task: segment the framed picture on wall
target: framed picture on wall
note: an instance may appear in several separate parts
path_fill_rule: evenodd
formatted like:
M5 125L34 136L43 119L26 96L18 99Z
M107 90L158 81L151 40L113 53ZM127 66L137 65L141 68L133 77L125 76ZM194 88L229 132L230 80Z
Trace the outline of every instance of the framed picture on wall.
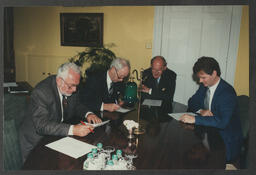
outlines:
M60 19L61 41L61 45L64 46L76 46L95 47L99 47L103 46L103 13L60 13Z

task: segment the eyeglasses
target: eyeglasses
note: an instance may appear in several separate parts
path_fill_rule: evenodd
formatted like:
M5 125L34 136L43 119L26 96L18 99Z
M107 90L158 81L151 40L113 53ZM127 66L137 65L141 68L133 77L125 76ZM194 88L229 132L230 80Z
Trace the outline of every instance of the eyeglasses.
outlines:
M68 88L69 90L77 87L78 85L73 84L71 85L66 82L63 78L61 78Z

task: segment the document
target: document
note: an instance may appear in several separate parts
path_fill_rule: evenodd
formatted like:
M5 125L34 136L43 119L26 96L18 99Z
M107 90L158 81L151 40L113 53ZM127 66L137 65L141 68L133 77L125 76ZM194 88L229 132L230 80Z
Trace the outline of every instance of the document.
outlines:
M94 128L104 125L110 121L111 120L107 120L105 121L104 121L100 123L95 124L84 122L85 124L92 125Z
M120 107L117 111L116 109L116 112L124 113L128 112L132 110L135 110L133 109L129 109Z
M162 102L162 100L155 100L149 99L145 99L142 104L142 105L155 106L161 106Z
M96 146L89 144L86 143L70 137L67 137L63 138L54 142L50 143L46 145L45 146L62 153L67 155L76 159L90 152L92 148L96 148Z
M197 114L194 113L189 112L185 113L169 113L168 115L175 119L175 120L179 120L179 119L182 115L186 114L194 116Z

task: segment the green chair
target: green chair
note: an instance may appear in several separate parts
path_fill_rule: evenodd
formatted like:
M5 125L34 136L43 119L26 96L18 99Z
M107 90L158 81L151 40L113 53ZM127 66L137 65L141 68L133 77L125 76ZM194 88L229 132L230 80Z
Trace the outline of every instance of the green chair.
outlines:
M241 168L247 168L247 163L248 155L247 157L248 147L249 129L249 97L245 95L241 95L237 97L238 101L239 113L241 123L243 138L243 143L241 153Z
M3 159L4 165L4 170L19 170L22 166L22 161L21 150L20 146L19 137L18 133L16 129L16 125L14 119L10 119L12 120L4 120L4 126L3 141L4 155Z
M3 149L4 155L3 159L4 165L4 170L19 170L22 166L22 160L20 147L19 136L18 132L25 115L25 111L27 107L27 97L25 96L10 94L4 94L4 123L3 128L4 126L3 141Z
M6 120L10 120L14 118L17 129L18 129L21 124L23 120L25 115L25 111L27 107L27 96L18 95L12 94L4 94L4 119Z

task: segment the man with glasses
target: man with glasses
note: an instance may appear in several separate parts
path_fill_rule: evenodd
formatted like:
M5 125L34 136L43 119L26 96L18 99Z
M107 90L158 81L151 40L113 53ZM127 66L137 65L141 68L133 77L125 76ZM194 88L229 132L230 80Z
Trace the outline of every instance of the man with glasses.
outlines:
M105 72L92 74L88 76L84 85L85 86L81 86L80 93L80 97L82 102L92 110L95 112L102 111L106 110L111 112L115 111L120 108L120 106L124 103L119 101L118 100L119 96L123 93L124 89L124 84L121 82L125 79L124 78L128 76L130 71L130 66L129 61L121 58L117 58L112 61L112 62L109 69Z
M85 119L91 123L99 123L102 121L96 115L89 111L87 107L80 103L78 93L75 93L78 85L80 81L80 76L81 72L79 67L73 63L65 63L59 67L57 75L53 75L48 77L44 80L37 84L32 93L30 99L30 103L27 110L26 117L20 128L20 139L23 161L24 161L29 153L42 137L46 135L63 136L74 135L82 137L88 135L92 131L93 127L88 125L86 126L78 124L79 121Z
M143 72L143 80L141 89L142 93L142 101L145 99L155 99L162 100L162 108L164 112L172 112L172 105L176 84L176 73L173 71L167 68L167 64L166 61L163 56L156 56L151 59L151 67L147 69Z

